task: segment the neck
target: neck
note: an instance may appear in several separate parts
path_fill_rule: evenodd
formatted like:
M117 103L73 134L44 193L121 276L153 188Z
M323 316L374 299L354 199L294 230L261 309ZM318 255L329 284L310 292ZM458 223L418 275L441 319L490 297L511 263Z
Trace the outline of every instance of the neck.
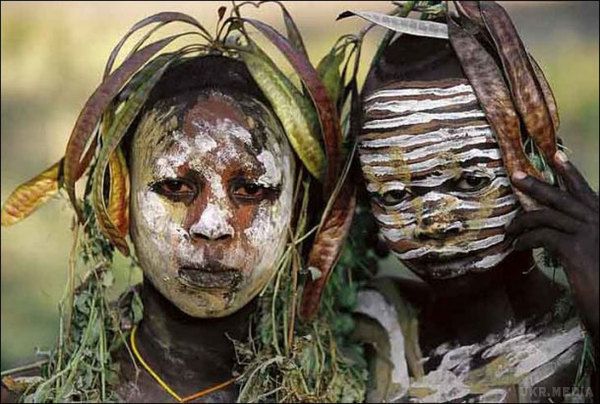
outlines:
M139 327L136 338L139 351L144 359L162 379L182 394L186 392L192 393L199 390L230 379L235 362L234 346L230 339L244 340L247 335L251 314L254 308L254 303L250 303L230 316L219 318L194 318L182 312L157 291L148 279L144 279L141 295L144 306L144 315Z
M475 343L490 334L503 331L509 322L516 322L541 316L551 310L560 291L537 267L530 252L512 254L495 268L483 273L469 275L454 279L430 283L432 294L422 319L424 337L435 346L450 337L462 343ZM429 330L427 324L433 325Z

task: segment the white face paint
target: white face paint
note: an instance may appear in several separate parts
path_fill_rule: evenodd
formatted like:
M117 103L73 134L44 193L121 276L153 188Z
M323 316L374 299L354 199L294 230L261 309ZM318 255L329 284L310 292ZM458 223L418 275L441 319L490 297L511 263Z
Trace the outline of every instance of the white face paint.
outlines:
M183 311L195 317L218 317L227 315L244 306L263 288L275 269L276 262L285 247L292 206L294 159L285 135L274 115L259 101L240 95L233 98L214 91L198 95L188 95L160 102L143 116L134 136L131 155L132 192L131 207L131 233L137 255L145 275L162 294Z
M365 98L365 119L359 145L359 155L368 190L372 196L372 208L380 227L380 235L386 241L397 257L425 279L439 279L455 277L470 272L484 271L497 265L513 251L505 237L505 227L516 215L519 205L511 189L498 145L468 81L458 79L427 83L425 88L422 83L400 82L377 91Z

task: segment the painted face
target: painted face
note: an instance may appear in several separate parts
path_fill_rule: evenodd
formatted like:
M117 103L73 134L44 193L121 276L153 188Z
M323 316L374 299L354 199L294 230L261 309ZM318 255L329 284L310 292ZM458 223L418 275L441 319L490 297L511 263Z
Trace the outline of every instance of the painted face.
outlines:
M131 204L131 234L144 274L162 294L184 312L195 317L220 317L230 314L248 303L265 285L275 269L276 261L285 246L292 207L294 159L284 133L275 117L261 102L239 94L233 98L214 91L201 94L185 95L160 102L142 117L133 139L131 162L132 193Z
M372 210L380 226L380 234L398 258L425 280L451 278L470 272L484 271L497 265L512 251L510 244L505 238L505 226L516 215L519 205L510 187L498 145L468 81L460 78L440 81L418 82L397 82L374 92L365 99L365 119L359 145L360 160L371 197Z

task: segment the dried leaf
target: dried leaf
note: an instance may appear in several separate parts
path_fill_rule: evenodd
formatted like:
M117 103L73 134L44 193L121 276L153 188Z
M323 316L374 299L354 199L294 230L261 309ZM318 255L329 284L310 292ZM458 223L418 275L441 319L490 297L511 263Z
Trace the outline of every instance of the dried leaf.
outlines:
M219 7L217 12L218 16L218 22L221 22L226 12L227 8L224 6L220 6L222 7Z
M512 101L511 95L505 83L501 72L494 60L474 37L448 18L448 24L450 40L465 73L476 94L489 122L495 133L502 152L504 162L509 175L517 171L522 171L537 178L541 178L540 174L531 164L525 154L521 141L520 122ZM537 205L532 199L515 189L516 194L524 208L528 210L534 209Z
M553 124L555 133L558 133L560 121L557 104L553 93L542 70L537 62L532 55L529 55L530 60L538 83L541 89L544 96L545 102L551 117Z
M210 35L195 18L183 13L175 12L161 12L145 18L133 25L127 33L122 38L112 51L106 65L103 77L107 77L112 69L115 60L124 44L131 35L147 25L158 22L161 23L161 26L176 21L185 22L199 28L206 36L210 37ZM144 41L140 41L136 46L138 48ZM149 38L146 35L144 39Z
M110 186L108 210L109 216L122 237L126 237L129 229L129 177L128 170L122 150L118 147L109 160Z
M141 73L147 75L148 79L143 82L140 87L124 104L117 115L108 132L103 138L104 143L100 151L93 176L93 186L92 190L93 198L93 208L101 231L126 257L129 253L129 249L122 233L107 211L103 195L105 174L106 169L110 159L126 133L128 128L134 120L149 95L151 90L170 64L168 62L161 66L152 65L151 68L147 68ZM125 226L122 222L120 226Z
M397 32L418 36L447 39L448 37L448 28L446 24L432 21L420 20L395 16L391 16L383 13L364 11L347 11L339 15L338 19L341 19L353 16L358 16L368 21L391 30Z
M481 15L502 62L509 84L515 105L528 132L548 161L552 161L556 150L556 141L553 122L545 102L545 98L539 86L532 66L529 57L509 16L501 6L494 2L480 2Z
M164 39L151 44L138 51L118 68L96 89L83 108L75 124L67 145L64 160L64 186L81 222L81 210L76 200L75 189L76 175L82 171L80 160L85 146L92 135L100 119L106 108L131 76L136 71L146 63L151 57L173 41L185 34L179 34Z
M251 74L269 101L282 124L292 146L310 173L318 179L322 179L325 167L325 157L318 139L318 119L315 111L309 100L304 97L294 85L274 64L268 57L260 52L241 52L242 57Z
M272 1L279 5L282 11L284 21L286 28L287 37L291 44L308 59L308 54L305 47L302 37L299 30L284 4L279 1Z
M316 236L309 255L307 266L312 268L311 272L321 276L309 278L304 287L299 313L300 318L306 321L312 319L318 311L322 293L335 265L340 257L341 251L352 222L356 205L355 183L350 180L344 182L332 208Z
M453 1L460 15L470 20L475 24L480 27L485 27L484 22L480 12L479 1Z
M320 124L327 158L327 166L324 184L325 193L329 194L336 182L341 165L340 156L341 129L335 106L330 98L324 85L319 78L315 69L306 55L294 48L290 42L272 27L260 21L251 19L243 19L257 29L273 43L285 56L299 76L309 93L316 109Z
M63 160L62 159L35 177L17 187L6 200L2 208L1 217L1 226L7 226L12 225L27 217L42 205L58 191L59 176Z
M80 163L75 175L75 180L78 180L84 174L90 163L96 151L98 139L96 135L92 140L92 141Z

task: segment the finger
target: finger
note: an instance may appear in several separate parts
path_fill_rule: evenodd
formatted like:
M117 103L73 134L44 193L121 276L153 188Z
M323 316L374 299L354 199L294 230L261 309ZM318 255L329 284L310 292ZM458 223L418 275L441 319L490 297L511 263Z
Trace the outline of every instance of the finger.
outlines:
M555 153L553 166L564 180L566 186L570 193L576 197L580 201L589 207L592 208L598 209L598 196L589 185L588 183L581 173L569 160L566 154L560 150Z
M517 235L524 232L539 228L551 228L567 234L574 234L582 223L579 221L558 211L548 208L544 208L542 209L523 213L516 217L507 227L507 233L510 235Z
M551 207L568 215L583 221L588 217L590 213L588 207L566 192L539 180L520 171L516 171L512 176L512 184L522 191L536 200L543 205Z
M561 244L561 240L564 240L565 235L560 233L558 230L547 228L539 228L526 232L517 238L514 243L514 249L518 251L530 250L536 248L545 248L551 253L559 255Z

